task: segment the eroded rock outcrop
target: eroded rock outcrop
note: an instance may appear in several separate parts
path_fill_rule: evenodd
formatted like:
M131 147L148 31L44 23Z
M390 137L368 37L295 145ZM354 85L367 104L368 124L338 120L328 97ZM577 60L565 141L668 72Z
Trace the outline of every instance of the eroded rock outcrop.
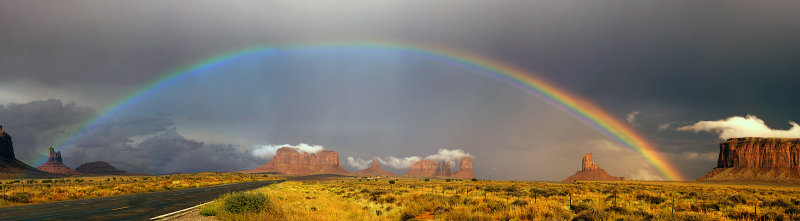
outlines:
M451 177L461 179L470 179L475 177L473 171L473 167L471 159L471 157L465 157L467 156L460 158L459 170L454 173L453 173Z
M13 148L13 142L11 136L2 129L2 126L0 126L0 157L1 157L6 160L16 160Z
M716 168L697 180L709 180L713 181L726 180L773 180L777 181L784 180L796 180L800 179L800 139L794 138L770 138L746 137L744 138L732 138L720 143L720 151Z
M393 173L386 171L381 168L377 158L374 158L371 163L371 166L368 168L354 173L354 175L361 176L396 176Z
M615 177L610 175L596 164L592 160L592 152L584 156L582 160L582 169L571 176L561 182L571 182L576 180L585 181L620 181L626 179L623 177Z
M271 160L264 165L253 170L242 171L248 173L266 173L270 172L287 175L302 175L327 174L348 175L350 173L339 165L339 159L337 151L323 150L313 153L302 152L295 148L289 147L281 147L276 153L272 160Z
M2 125L0 125L0 178L8 178L12 177L17 178L36 178L58 176L55 174L47 173L36 169L20 161L15 158L13 143L11 136L3 130Z
M63 163L61 155L61 151L55 151L51 145L49 148L48 161L36 168L42 171L53 173L66 174L79 174L77 171L73 170L65 165Z

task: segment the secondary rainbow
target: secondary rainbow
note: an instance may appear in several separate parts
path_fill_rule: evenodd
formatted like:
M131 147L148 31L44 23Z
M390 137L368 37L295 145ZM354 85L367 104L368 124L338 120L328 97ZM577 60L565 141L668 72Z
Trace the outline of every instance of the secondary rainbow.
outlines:
M326 43L322 44L310 44L286 47L260 46L229 52L200 61L164 75L102 110L89 120L82 123L71 133L58 140L57 147L67 147L79 140L81 136L90 130L96 125L111 117L116 113L135 103L140 99L158 91L161 87L193 75L203 73L212 68L221 66L240 59L258 56L264 56L277 51L333 49L362 50L369 51L382 51L406 54L413 58L422 59L458 67L470 72L507 84L542 99L595 129L610 139L635 151L654 166L668 180L684 180L684 176L659 154L657 150L640 135L626 124L619 120L591 102L571 94L540 78L526 71L498 61L474 54L458 50L439 47L389 43L341 43L335 44ZM43 163L43 157L39 163Z

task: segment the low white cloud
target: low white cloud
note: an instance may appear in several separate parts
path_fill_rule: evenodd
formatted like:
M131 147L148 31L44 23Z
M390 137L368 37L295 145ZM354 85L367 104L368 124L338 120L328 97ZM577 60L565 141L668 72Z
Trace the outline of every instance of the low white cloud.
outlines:
M351 167L356 168L360 170L366 169L370 167L372 160L357 158L351 157L353 156L350 156L346 157L346 163Z
M772 129L767 126L764 121L753 115L748 115L744 117L738 116L734 116L726 119L713 121L701 121L691 125L678 128L676 129L680 131L707 132L717 134L720 139L725 139L739 137L772 137L795 138L800 138L800 125L794 122L790 121L791 128L787 130Z
M671 126L671 124L667 123L663 123L665 124L659 124L657 129L659 130L657 131L664 131L670 128Z
M630 113L628 113L626 118L627 122L632 125L636 123L637 114L638 116L640 113L640 111L634 111Z
M463 157L471 157L473 156L468 153L467 153L460 149L451 150L445 149L439 149L437 154L427 156L425 159L443 161L454 161L459 162L459 160Z
M382 158L378 158L378 160L381 164L389 166L398 169L402 169L409 168L412 163L419 161L422 159L419 157L415 156L400 158L390 156L388 157Z
M286 144L280 145L254 145L254 149L251 152L252 155L259 158L270 158L276 154L276 151L282 147L289 147L294 148L301 152L311 153L315 153L325 149L322 145L311 145L303 143L299 143L301 144L293 145Z
M437 154L430 155L423 158L418 156L400 157L389 156L387 157L376 157L380 164L399 169L407 169L414 163L423 159L426 159L438 161L450 161L454 163L458 163L462 157L473 157L472 155L460 149L448 150L450 149L439 149ZM364 159L348 156L346 159L349 166L360 169L365 169L369 167L372 159Z
M700 160L713 162L717 161L719 154L715 152L708 152L704 153L694 152L686 152L682 155L685 159L692 160Z

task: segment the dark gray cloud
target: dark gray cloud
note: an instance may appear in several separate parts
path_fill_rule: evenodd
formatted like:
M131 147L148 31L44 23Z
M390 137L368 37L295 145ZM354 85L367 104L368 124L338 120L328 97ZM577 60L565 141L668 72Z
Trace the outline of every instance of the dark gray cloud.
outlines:
M78 135L79 139L74 143L64 147L63 156L68 166L77 166L83 163L98 161L106 161L119 168L132 172L158 174L181 172L225 171L236 171L250 169L263 164L263 160L252 156L248 150L231 144L207 143L186 138L177 131L170 115L162 114L158 115L120 114L108 120L98 123L84 134Z
M529 70L572 93L592 101L623 121L630 112L639 111L633 126L689 177L698 177L715 164L704 157L717 150L717 136L673 130L696 122L752 114L764 120L765 124L775 129L797 120L800 103L794 102L796 82L800 82L800 43L799 4L791 1L727 1L723 3L657 1L644 2L482 1L452 1L436 4L425 1L338 1L334 3L219 1L170 2L156 1L75 1L55 2L33 1L2 1L0 9L0 103L17 103L54 98L101 110L170 71L223 52L265 44L278 45L367 40L381 40L441 45L485 55ZM462 149L476 156L476 170L481 177L558 180L572 172L580 155L588 150L603 150L603 136L538 100L490 81L460 77L456 70L435 66L422 67L397 55L395 62L367 59L365 55L327 55L311 61L280 56L258 65L251 63L224 69L235 77L187 80L132 108L143 114L135 120L115 120L116 127L104 128L83 140L83 150L107 146L128 151L174 145L175 150L164 150L164 155L137 153L155 160L118 162L135 169L150 170L152 165L175 169L192 167L172 165L176 162L192 162L188 156L222 151L218 159L243 159L239 165L248 165L249 159L234 152L257 145L283 143L309 143L322 145L354 157L427 155L440 148ZM66 129L53 126L15 132L15 140L37 147ZM606 170L635 175L625 163L601 162ZM90 114L77 114L61 121L66 128ZM538 169L555 164L564 168L551 172ZM560 161L542 154L563 154Z
M94 110L84 107L79 106L73 102L65 104L59 100L51 99L18 104L14 103L6 104L0 104L0 123L8 133L12 135L16 156L19 159L25 162L31 162L46 155L49 146L54 144L55 141L75 129L76 124L90 117L94 112Z

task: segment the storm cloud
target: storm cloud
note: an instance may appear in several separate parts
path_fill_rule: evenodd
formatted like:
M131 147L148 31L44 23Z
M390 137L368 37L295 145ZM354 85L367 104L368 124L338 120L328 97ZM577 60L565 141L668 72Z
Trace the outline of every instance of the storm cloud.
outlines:
M578 169L580 157L591 150L599 164L612 175L660 180L660 173L638 154L604 136L602 132L542 100L474 71L442 64L442 59L396 52L364 53L353 50L310 50L306 54L288 48L299 45L351 42L359 48L369 47L361 42L382 42L440 46L474 53L520 68L608 111L654 146L660 155L689 178L700 177L717 164L711 160L721 138L740 135L793 136L796 125L787 130L767 127L797 121L796 82L800 82L800 44L795 43L800 37L800 4L792 1L727 1L723 3L662 1L628 2L500 1L454 0L436 3L425 1L346 1L309 3L293 1L196 1L191 4L178 1L80 1L52 2L11 0L0 3L0 122L13 137L21 160L31 163L51 145L77 129L77 125L118 104L128 104L118 115L106 116L70 146L63 147L65 161L71 168L88 161L104 160L131 172L161 173L254 168L267 160L275 144L313 143L352 157L356 165L375 156L398 156L378 158L383 165L399 170L441 148L456 147L474 156L476 176L500 179L561 180ZM209 68L158 87L149 87L164 76L217 55L268 44L281 48L270 53ZM730 117L748 113L759 118L740 117L747 126L732 126ZM147 91L147 96L125 102L133 93ZM683 127L696 133L674 130Z

